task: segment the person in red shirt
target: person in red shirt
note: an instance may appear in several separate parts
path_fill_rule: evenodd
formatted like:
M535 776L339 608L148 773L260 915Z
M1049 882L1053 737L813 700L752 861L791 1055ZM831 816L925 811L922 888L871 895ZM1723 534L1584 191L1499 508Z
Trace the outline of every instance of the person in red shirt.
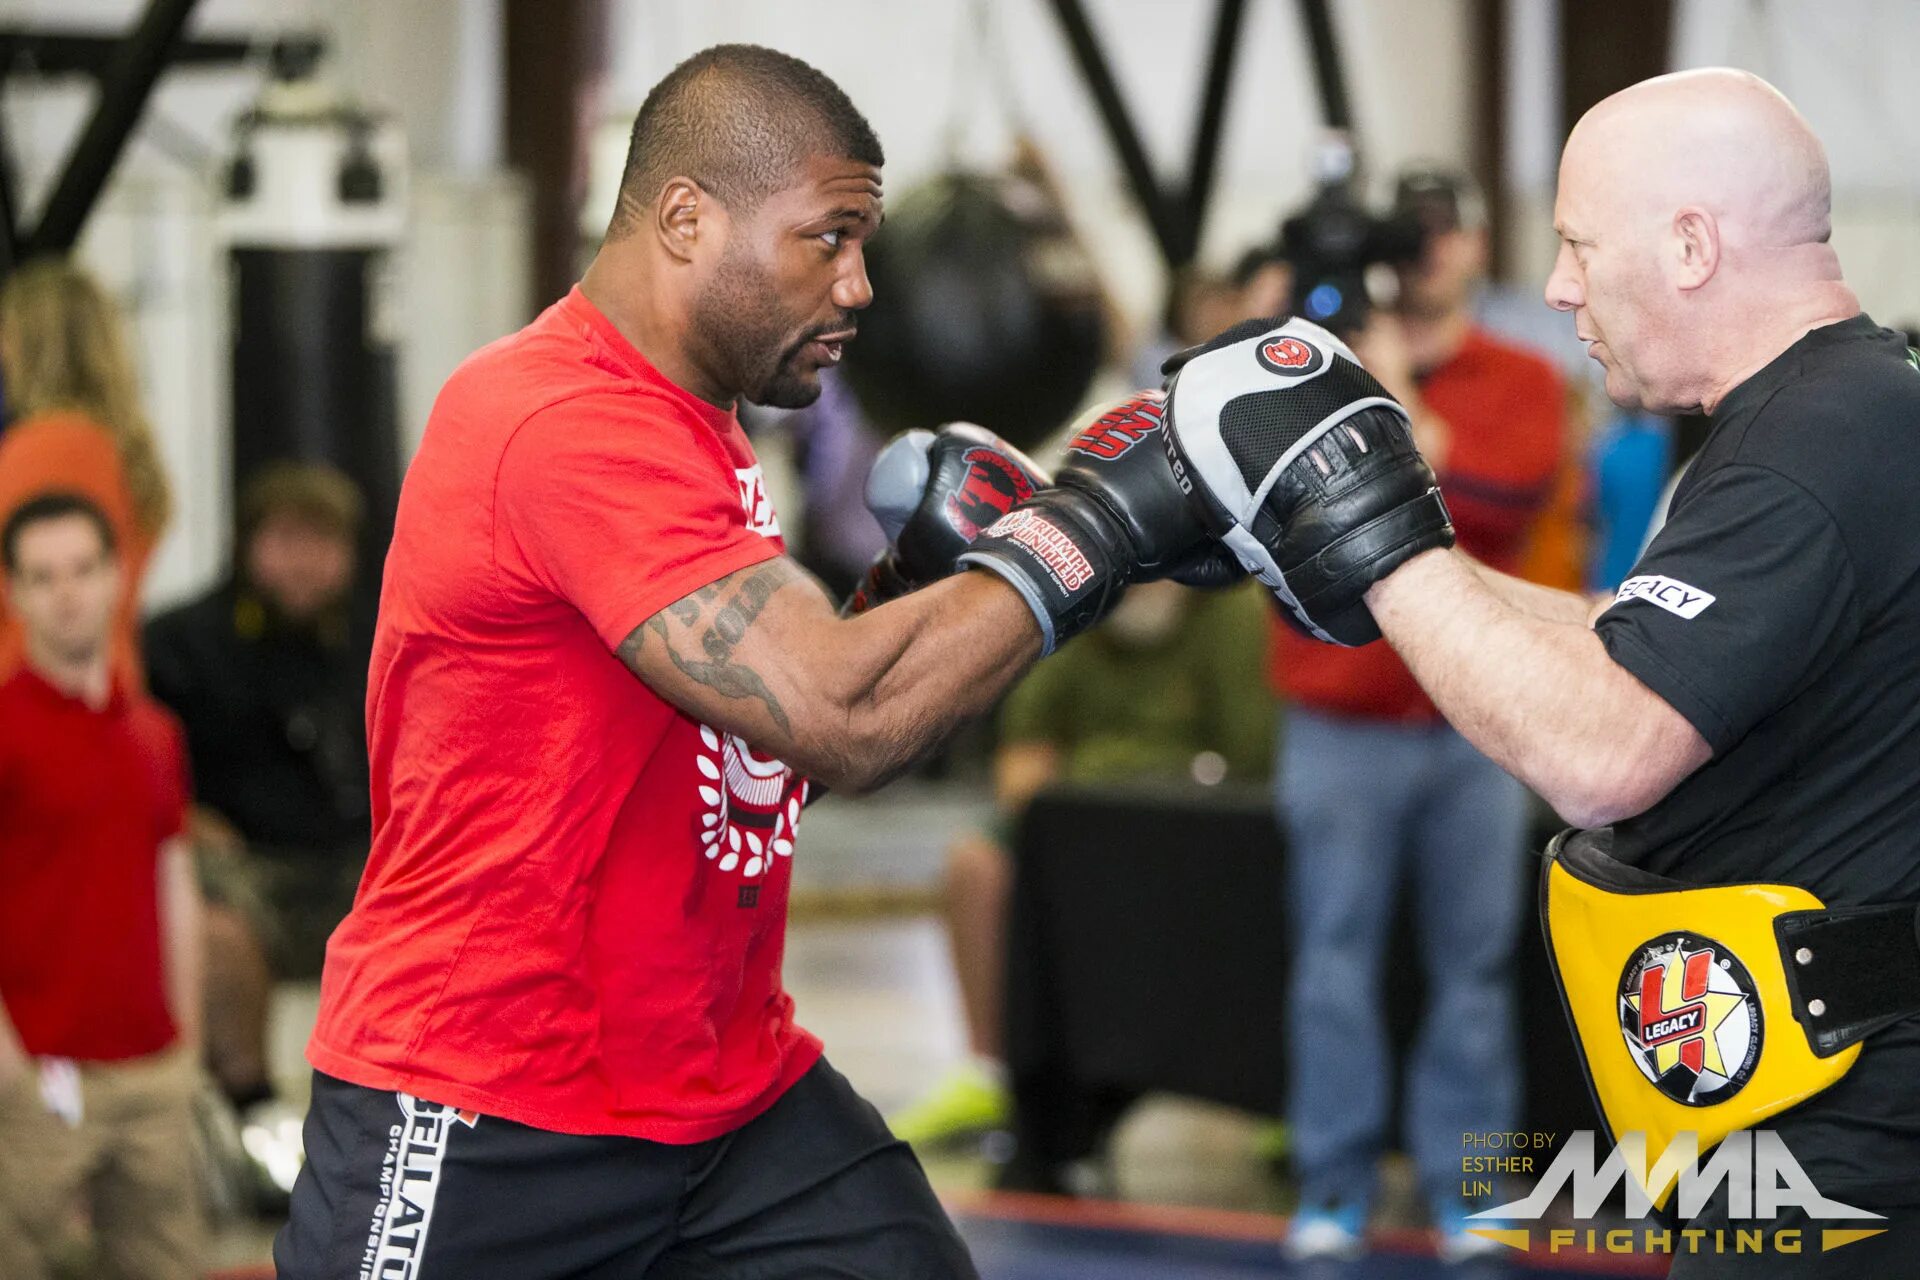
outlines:
M1288 842L1297 954L1289 997L1290 1132L1302 1198L1288 1247L1297 1258L1349 1255L1358 1249L1392 1110L1382 995L1386 946L1402 883L1409 885L1419 924L1429 998L1423 1030L1406 1070L1405 1129L1422 1185L1450 1258L1501 1248L1466 1233L1459 1175L1462 1133L1511 1131L1519 1119L1518 1043L1511 964L1522 911L1527 802L1524 789L1449 726L1389 644L1342 648L1310 639L1275 620L1270 676L1289 708L1276 773L1276 809ZM1488 257L1480 193L1463 173L1422 168L1401 175L1396 207L1426 228L1423 257L1400 272L1401 292L1394 312L1378 314L1352 344L1367 366L1408 408L1423 452L1434 466L1461 548L1498 571L1517 574L1532 532L1551 502L1567 448L1563 382L1548 360L1494 338L1473 323L1471 306ZM1346 778L1369 778L1369 802L1356 805Z
M780 524L734 403L810 404L871 299L862 249L881 221L880 143L841 89L807 64L765 48L725 44L692 56L653 88L637 116L615 218L581 284L524 329L470 356L442 388L403 486L385 571L367 694L373 845L353 910L329 941L309 1059L316 1069L303 1172L274 1255L282 1279L693 1276L973 1277L972 1263L913 1157L798 1026L780 974L792 861L804 803L818 785L856 792L880 785L995 700L1051 643L1100 617L1127 581L1214 555L1158 447L1133 449L1157 417L1078 470L1078 490L1044 489L995 440L949 431L908 489L958 536L924 562L900 550L897 581L931 583L846 619L783 551ZM962 552L987 572L954 572Z
M0 685L0 1274L11 1280L42 1280L67 1252L66 1232L87 1200L99 1275L128 1280L186 1280L200 1275L200 1229L191 1136L200 986L197 891L185 838L186 770L182 731L170 715L114 673L112 662L119 571L112 525L101 509L79 494L51 492L16 506L1 531L9 605L21 628L23 666Z

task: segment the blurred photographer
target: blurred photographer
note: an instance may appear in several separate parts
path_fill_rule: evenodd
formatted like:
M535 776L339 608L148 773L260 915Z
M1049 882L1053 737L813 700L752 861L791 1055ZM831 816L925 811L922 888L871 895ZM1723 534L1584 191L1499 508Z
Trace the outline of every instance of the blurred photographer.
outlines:
M1335 648L1276 624L1272 678L1291 707L1277 774L1277 812L1288 837L1298 953L1288 1008L1292 1092L1289 1107L1302 1200L1289 1246L1297 1257L1346 1256L1358 1250L1390 1121L1392 1072L1381 996L1386 943L1404 877L1415 909L1429 1004L1405 1075L1407 1139L1448 1259L1501 1248L1465 1233L1458 1171L1462 1133L1510 1130L1519 1119L1519 1053L1511 962L1521 915L1526 796L1521 787L1447 725L1389 645ZM1474 323L1473 304L1489 258L1483 201L1464 173L1421 167L1401 174L1388 224L1417 230L1418 253L1395 265L1400 290L1393 308L1363 315L1349 340L1366 365L1408 408L1423 451L1434 465L1463 550L1504 572L1519 572L1529 537L1548 508L1567 445L1563 382L1548 361L1493 338ZM1354 805L1348 780L1363 775L1378 789L1374 802ZM1319 285L1309 270L1299 277L1308 294Z

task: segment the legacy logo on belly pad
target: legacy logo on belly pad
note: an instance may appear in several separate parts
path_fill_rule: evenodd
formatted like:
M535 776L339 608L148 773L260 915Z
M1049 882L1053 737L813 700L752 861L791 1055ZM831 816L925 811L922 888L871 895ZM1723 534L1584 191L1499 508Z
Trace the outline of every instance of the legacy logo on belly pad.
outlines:
M1695 618L1715 601L1716 597L1682 582L1660 575L1646 575L1628 579L1619 588L1616 598L1616 603L1637 599L1644 599L1671 613L1686 619Z

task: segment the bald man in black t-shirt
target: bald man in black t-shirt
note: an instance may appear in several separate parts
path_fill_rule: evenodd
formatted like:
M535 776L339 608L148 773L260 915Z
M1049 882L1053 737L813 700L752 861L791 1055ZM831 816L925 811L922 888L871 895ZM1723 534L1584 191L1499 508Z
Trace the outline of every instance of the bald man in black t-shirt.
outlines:
M1616 596L1599 607L1495 575L1450 552L1426 552L1374 585L1366 598L1382 629L1457 727L1581 826L1614 825L1616 858L1693 885L1772 881L1809 888L1831 907L1920 901L1920 525L1920 375L1902 338L1863 315L1828 242L1829 187L1824 151L1795 109L1767 84L1740 72L1711 71L1666 76L1615 95L1584 117L1567 144L1555 217L1563 247L1546 291L1606 369L1609 396L1625 407L1708 413L1714 430L1675 495L1670 518ZM1888 1215L1887 1235L1830 1254L1681 1256L1674 1276L1873 1274L1913 1245L1920 1193L1920 1021L1906 1018L1868 1038L1854 1070L1825 1092L1770 1121L1823 1195ZM1729 1226L1723 1194L1692 1225Z
M1595 603L1496 573L1455 550L1409 436L1357 398L1325 416L1344 352L1319 332L1229 333L1189 356L1170 389L1166 420L1180 463L1226 517L1227 536L1304 629L1364 642L1360 602L1447 718L1474 744L1582 828L1614 828L1575 851L1611 848L1593 863L1592 912L1551 930L1565 989L1614 1130L1776 1131L1823 1201L1801 1187L1788 1196L1815 1211L1751 1207L1724 1188L1688 1206L1689 1226L1799 1231L1799 1252L1677 1248L1672 1275L1910 1275L1920 1245L1920 372L1901 337L1863 315L1830 244L1830 183L1823 146L1784 96L1754 76L1722 69L1665 75L1616 94L1585 115L1568 140L1561 167L1555 225L1562 242L1546 300L1570 313L1604 371L1609 398L1627 409L1706 413L1712 434L1678 490L1671 516L1617 596ZM1766 958L1771 994L1759 994L1704 929L1696 886L1770 882L1825 903L1812 913L1823 930L1812 945L1779 941L1800 925L1749 896L1750 964ZM1745 980L1748 1020L1722 1044L1708 992ZM1260 436L1247 426L1310 405L1312 429ZM1771 1053L1777 1071L1726 1111L1748 1081L1738 1055ZM1688 950L1668 992L1647 957ZM1653 898L1696 904L1656 929ZM1639 1015L1650 991L1673 1016ZM1603 937L1606 917L1639 947ZM1274 350L1319 362L1276 367Z

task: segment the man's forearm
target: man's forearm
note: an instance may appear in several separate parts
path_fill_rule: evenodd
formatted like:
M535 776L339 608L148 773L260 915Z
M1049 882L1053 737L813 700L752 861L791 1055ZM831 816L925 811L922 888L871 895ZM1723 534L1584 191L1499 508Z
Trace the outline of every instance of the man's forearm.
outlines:
M1593 826L1638 812L1707 758L1705 744L1689 731L1673 733L1676 713L1609 656L1581 612L1549 620L1508 601L1464 555L1435 550L1417 557L1369 590L1367 602L1381 629L1450 723L1491 759L1540 793L1568 820Z
M0 1002L0 1080L4 1080L12 1074L13 1069L22 1066L28 1058L23 1044L3 1002Z
M201 903L191 849L184 838L174 838L163 851L160 865L162 919L167 991L171 1013L182 1042L190 1048L198 1048L201 1034L204 971Z
M1041 634L1030 610L1013 589L991 573L968 570L846 622L847 641L841 679L832 686L845 717L847 765L854 789L868 789L898 775L969 719L985 713L1038 658Z
M1463 554L1459 557L1471 568L1484 586L1506 604L1533 617L1552 622L1587 625L1594 601L1590 598L1531 582L1500 572Z
M750 567L678 600L633 630L618 650L629 669L685 713L734 734L838 791L868 790L903 770L967 718L984 712L1040 653L1040 631L1032 612L1013 589L988 572L966 571L854 617L841 619L811 577L784 557Z

